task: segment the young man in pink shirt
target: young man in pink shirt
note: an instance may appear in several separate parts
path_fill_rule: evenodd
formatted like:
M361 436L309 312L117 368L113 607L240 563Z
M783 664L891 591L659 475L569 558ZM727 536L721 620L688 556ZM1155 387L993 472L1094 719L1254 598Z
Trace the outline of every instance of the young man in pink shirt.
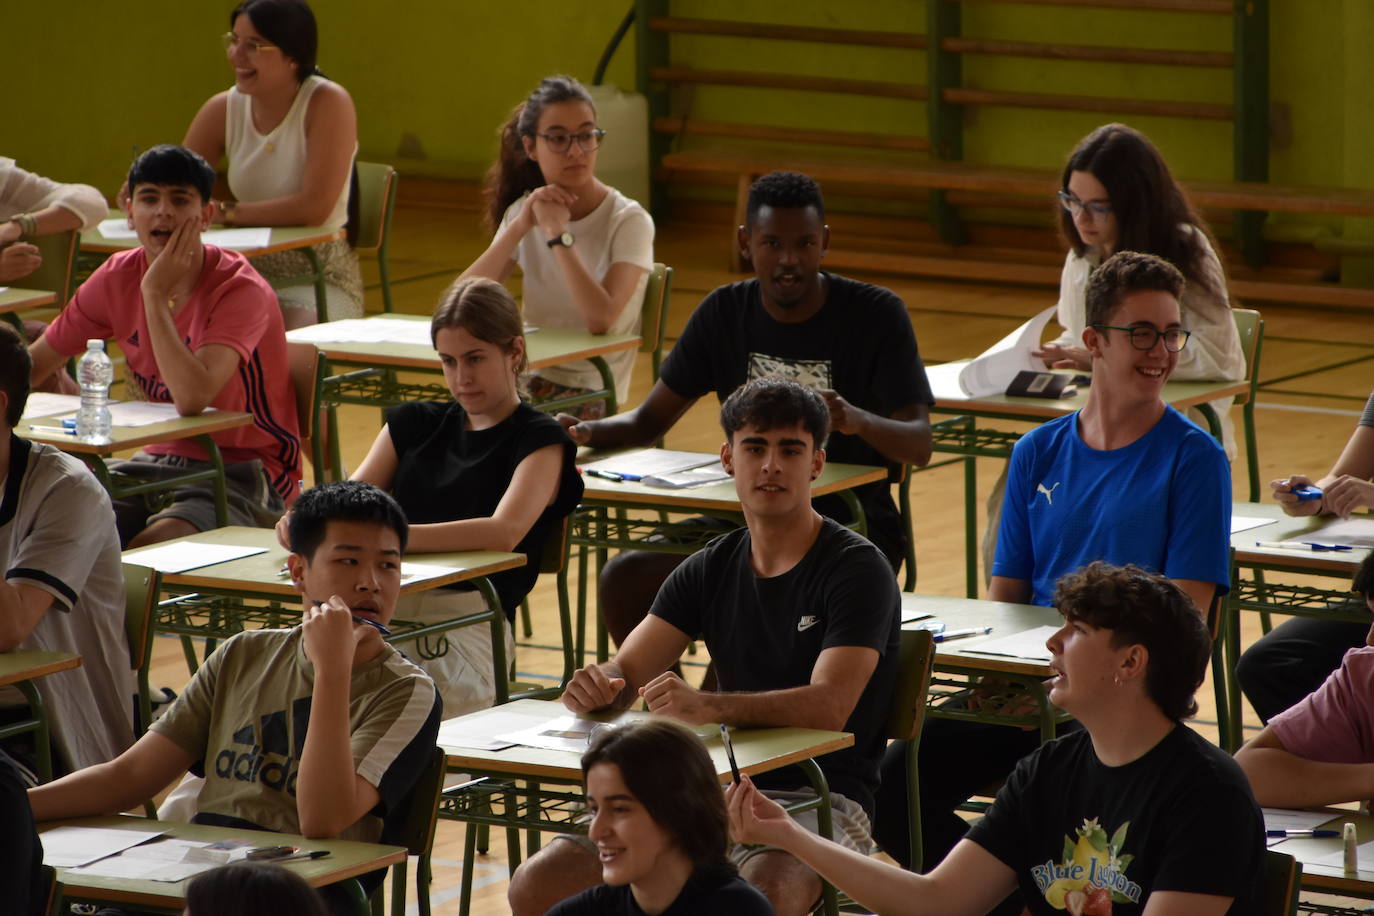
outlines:
M299 492L300 448L295 399L289 378L284 326L275 293L241 254L201 243L200 233L210 225L214 171L199 155L180 147L161 144L140 155L130 170L128 215L143 247L113 256L82 285L44 335L30 346L35 385L48 378L67 358L85 351L87 338L114 340L126 358L128 395L139 389L146 400L174 403L180 416L196 415L210 407L252 414L252 424L213 435L225 459L230 525L272 525ZM115 501L121 541L130 548L216 527L212 485L198 482L164 493ZM208 464L204 448L193 439L184 439L146 447L130 460L113 463L112 471L151 480Z

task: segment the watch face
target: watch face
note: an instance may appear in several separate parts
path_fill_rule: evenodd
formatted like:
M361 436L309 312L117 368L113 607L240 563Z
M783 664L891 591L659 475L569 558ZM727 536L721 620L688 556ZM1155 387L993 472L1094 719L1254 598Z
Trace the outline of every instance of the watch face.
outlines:
M572 247L574 242L574 237L570 231L564 231L559 238L561 244L566 247Z

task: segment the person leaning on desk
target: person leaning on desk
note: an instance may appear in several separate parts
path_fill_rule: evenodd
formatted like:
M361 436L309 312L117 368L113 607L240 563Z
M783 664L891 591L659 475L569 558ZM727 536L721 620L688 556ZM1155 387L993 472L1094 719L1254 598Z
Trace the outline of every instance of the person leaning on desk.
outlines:
M1365 802L1374 797L1374 645L1347 650L1341 664L1316 691L1270 720L1264 729L1237 752L1236 759L1247 776L1261 805L1296 808L1356 801ZM1374 612L1374 552L1359 567L1352 586Z

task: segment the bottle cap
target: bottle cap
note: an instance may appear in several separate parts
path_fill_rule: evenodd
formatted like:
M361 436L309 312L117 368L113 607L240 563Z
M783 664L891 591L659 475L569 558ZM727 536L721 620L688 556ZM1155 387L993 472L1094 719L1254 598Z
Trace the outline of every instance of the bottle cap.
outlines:
M103 351L105 348L105 343L104 339L95 338L86 340L87 350L94 349L98 349Z

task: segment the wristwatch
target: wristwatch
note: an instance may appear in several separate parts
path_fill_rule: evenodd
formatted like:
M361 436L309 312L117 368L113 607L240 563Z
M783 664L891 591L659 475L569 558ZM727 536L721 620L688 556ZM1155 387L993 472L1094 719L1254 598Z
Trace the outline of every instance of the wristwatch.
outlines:
M551 249L559 245L570 248L574 246L574 237L572 233L566 230L559 235L547 241L547 246Z

